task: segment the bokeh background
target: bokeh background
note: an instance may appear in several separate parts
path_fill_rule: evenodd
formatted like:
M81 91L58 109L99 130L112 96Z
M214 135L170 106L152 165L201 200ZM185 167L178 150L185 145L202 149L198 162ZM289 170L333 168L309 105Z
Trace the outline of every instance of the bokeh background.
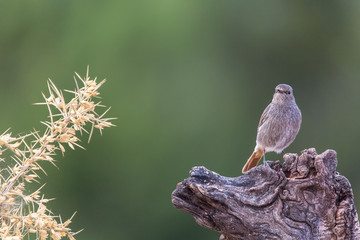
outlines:
M48 176L43 176L42 181L47 183L44 192L47 196L57 198L50 205L53 212L67 218L77 211L72 226L74 230L85 229L77 237L81 240L117 239L124 240L148 240L219 239L217 233L199 227L190 216L175 209L171 203L171 194L177 183L187 177L192 166L203 165L225 176L239 176L242 167L254 148L257 124L261 114L271 99L275 86L280 83L287 83L293 86L296 100L303 113L303 123L299 135L287 151L299 153L306 148L315 147L319 153L331 147L338 152L338 171L349 179L352 184L358 209L360 209L360 167L359 154L360 132L360 1L259 1L171 0L133 1L129 0L109 1L31 0L27 1L0 1L0 92L1 112L0 125L3 132L10 126L13 133L28 133L32 128L43 129L39 121L46 119L46 108L30 105L41 100L41 91L46 91L46 79L51 78L59 88L74 89L74 71L84 76L89 63L91 75L108 81L101 90L104 104L112 107L108 117L117 117L116 128L106 129L103 136L96 134L88 146L84 135L83 143L87 150L67 151L65 156L58 156L59 169L46 165ZM280 159L280 155L271 152L266 158L273 160Z

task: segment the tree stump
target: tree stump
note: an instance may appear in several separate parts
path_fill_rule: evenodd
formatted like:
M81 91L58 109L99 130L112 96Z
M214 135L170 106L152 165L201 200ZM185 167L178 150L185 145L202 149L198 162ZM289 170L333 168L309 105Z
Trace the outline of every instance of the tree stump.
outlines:
M360 239L360 231L357 212L354 203L352 190L349 181L343 176L336 172L337 163L336 152L332 150L328 150L318 156L315 149L311 148L303 151L300 156L296 154L285 154L283 165L278 161L269 163L268 166L261 165L252 169L242 176L231 178L222 176L203 167L194 167L190 172L190 177L178 184L172 195L172 201L175 207L192 215L198 224L221 233L220 240L240 240L297 239L301 240L320 239L329 240L336 239L353 240Z

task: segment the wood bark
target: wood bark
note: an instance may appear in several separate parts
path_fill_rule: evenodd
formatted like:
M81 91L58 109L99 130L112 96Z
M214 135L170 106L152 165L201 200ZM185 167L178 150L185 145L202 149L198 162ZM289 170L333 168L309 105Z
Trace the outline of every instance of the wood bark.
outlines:
M192 215L198 224L221 233L220 240L244 240L291 239L308 240L312 239L337 240L342 239L347 240L360 239L360 229L351 186L348 180L343 176L336 172L337 162L336 151L328 150L318 156L314 148L303 150L300 156L296 154L284 154L284 164L277 161L255 167L242 176L232 178L222 176L203 167L194 167L190 172L190 177L178 184L172 195L172 201L175 207Z

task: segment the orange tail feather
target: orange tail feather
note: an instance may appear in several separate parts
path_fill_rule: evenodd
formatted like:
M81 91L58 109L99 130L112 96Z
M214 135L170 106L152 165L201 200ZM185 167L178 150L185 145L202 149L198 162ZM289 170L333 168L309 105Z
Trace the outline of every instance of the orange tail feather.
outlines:
M252 168L256 166L262 157L264 153L262 148L260 148L256 147L255 150L250 157L244 166L242 170L242 173L244 173L251 169Z

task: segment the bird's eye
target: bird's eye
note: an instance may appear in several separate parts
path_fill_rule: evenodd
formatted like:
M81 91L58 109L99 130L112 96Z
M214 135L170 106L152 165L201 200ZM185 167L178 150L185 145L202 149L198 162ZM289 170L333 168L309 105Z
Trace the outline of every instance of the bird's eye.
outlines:
M286 92L289 96L291 92L289 91Z

